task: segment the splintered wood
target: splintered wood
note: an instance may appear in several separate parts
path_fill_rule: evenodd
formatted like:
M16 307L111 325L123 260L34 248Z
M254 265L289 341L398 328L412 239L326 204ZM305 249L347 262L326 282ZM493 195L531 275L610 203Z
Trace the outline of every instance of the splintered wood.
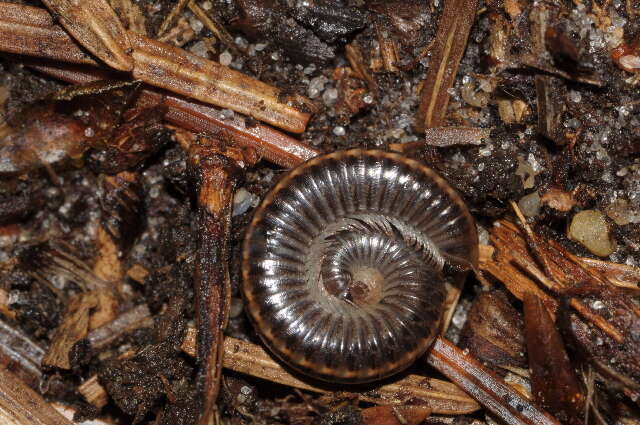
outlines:
M551 313L555 312L558 306L558 300L539 286L541 285L553 294L559 294L579 284L609 285L639 292L640 272L637 268L603 261L579 257L571 253L555 241L545 239L536 234L526 225L524 233L516 224L506 220L496 222L490 232L490 240L495 251L480 258L480 269L498 279L517 298L523 300L526 292L530 292L542 300Z

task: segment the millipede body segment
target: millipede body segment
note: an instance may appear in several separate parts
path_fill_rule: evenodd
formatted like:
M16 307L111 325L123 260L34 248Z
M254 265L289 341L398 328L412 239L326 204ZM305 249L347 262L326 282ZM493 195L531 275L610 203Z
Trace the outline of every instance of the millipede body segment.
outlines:
M478 255L478 242L475 224L462 199L448 183L424 164L397 154L376 150L352 149L315 157L293 170L274 187L257 210L249 228L243 248L242 273L247 312L266 345L280 358L296 370L325 381L345 383L360 383L381 379L404 369L425 352L439 330L445 296L445 276L449 271L476 268Z

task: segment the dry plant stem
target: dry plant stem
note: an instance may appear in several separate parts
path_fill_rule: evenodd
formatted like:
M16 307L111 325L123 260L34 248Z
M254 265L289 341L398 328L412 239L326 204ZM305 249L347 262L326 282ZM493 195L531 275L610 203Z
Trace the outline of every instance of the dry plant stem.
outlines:
M359 400L383 405L390 404L404 404L409 402L430 408L437 414L468 414L479 409L479 405L455 385L441 380L414 375L409 375L394 382L379 386L372 386L369 390L358 393ZM333 389L317 382L301 380L287 371L277 362L260 346L227 336L224 341L224 347L223 366L228 369L284 385L318 393L329 393ZM183 351L191 355L195 355L195 329L189 328L182 346ZM343 391L343 386L336 389Z
M225 119L221 115L220 110L215 107L149 89L144 89L139 97L138 106L151 106L155 104L163 103L169 109L165 115L165 120L183 128L196 132L204 132L226 141L235 146L254 149L260 157L285 168L291 168L321 153L320 151L288 135L263 124L257 123L251 126L247 125L244 118L240 116ZM29 66L41 72L71 83L82 84L102 79L113 79L114 75L99 69L84 69L67 64L63 66L55 64L39 65L27 62Z
M160 36L164 35L173 25L180 15L184 9L189 0L179 0L172 9L170 13L166 17L159 28L157 35Z
M39 395L8 371L0 369L0 422L4 425L72 425L72 423L60 414Z
M199 20L225 45L230 48L238 49L238 47L231 36L217 20L215 20L200 7L196 1L190 0L188 3L188 7Z
M449 98L448 90L453 86L460 61L464 52L471 27L475 19L478 0L446 0L439 23L429 68L422 92L422 98L416 120L416 129L421 132L427 128L443 126Z
M63 0L42 0L45 4L54 14L65 29L84 47L111 67L123 71L131 71L133 67L133 61L130 55L131 46L124 28L117 16L106 0L85 0L81 1Z
M153 320L146 304L142 304L121 314L113 320L89 332L87 338L93 351L98 352L102 350L118 338L130 332L135 329L143 327L149 327L153 326Z
M222 366L223 331L227 323L230 304L230 285L228 265L229 243L233 195L238 180L240 168L238 164L243 158L242 153L237 151L222 152L217 143L207 139L192 143L189 149L189 166L196 179L198 232L196 265L194 278L196 305L196 320L198 332L197 345L197 358L199 362L198 385L201 395L202 409L198 425L208 425L215 422L216 410L216 400L219 390Z
M280 101L280 90L212 61L201 58L182 49L159 42L130 31L126 33L134 51L133 55L134 61L133 76L148 83L192 98L236 111L294 133L303 133L311 115ZM0 50L3 51L74 63L96 65L95 61L83 54L74 41L58 26L54 24L49 14L43 9L21 6L3 6L7 3L0 3ZM51 46L51 39L55 39L56 43ZM17 31L20 36L12 35Z
M48 12L44 9L20 5L12 3L0 2L0 50L6 52L46 58L66 62L97 65L95 61L71 39L64 29L54 24Z
M212 61L207 60L178 48L143 37L134 33L128 33L134 50L133 55L135 63L133 71L134 77L152 85L167 89L185 96L233 110L295 133L303 133L310 115L279 101L280 90Z
M444 338L438 337L426 357L429 363L463 389L482 405L507 424L512 425L560 425L555 419L525 398L486 368L477 360L471 356L467 355L460 349Z
M37 388L41 377L40 364L45 353L43 349L33 341L19 329L1 320L0 321L0 369L6 369L13 373L24 382L33 388Z

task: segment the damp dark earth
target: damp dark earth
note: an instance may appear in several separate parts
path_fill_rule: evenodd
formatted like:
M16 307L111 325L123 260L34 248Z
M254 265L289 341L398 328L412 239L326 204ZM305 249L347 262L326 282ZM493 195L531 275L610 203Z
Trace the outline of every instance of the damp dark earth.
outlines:
M147 425L290 424L302 425L509 424L632 425L640 422L640 0L84 0L0 0L0 422L15 425Z

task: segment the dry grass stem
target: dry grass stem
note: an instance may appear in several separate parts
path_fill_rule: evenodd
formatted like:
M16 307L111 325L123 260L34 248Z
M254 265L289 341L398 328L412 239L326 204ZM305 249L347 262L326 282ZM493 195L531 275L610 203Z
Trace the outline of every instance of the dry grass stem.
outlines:
M311 114L299 110L280 100L281 90L214 62L207 60L183 50L129 31L127 36L132 45L134 62L133 77L153 85L190 97L244 114L294 133L303 133ZM6 7L0 4L0 50L10 52L75 63L96 64L93 60L82 53L71 38L59 27L53 24L50 16L45 10L23 6ZM20 36L16 37L12 35L17 29ZM55 39L56 43L52 44L50 39ZM41 49L42 45L49 48ZM8 16L4 10L9 10Z
M117 16L106 0L85 0L81 1L65 0L42 0L45 4L54 14L65 29L84 47L107 64L115 69L123 71L131 71L133 67L133 61L130 55L131 46L124 28Z
M168 122L194 132L202 132L239 147L254 149L259 156L273 163L285 168L291 168L321 153L322 152L286 134L259 123L248 124L243 116L235 115L231 118L223 115L220 109L201 103L149 89L144 89L139 98L137 107L145 107L162 104L168 108L164 118ZM54 64L38 65L27 61L30 67L46 74L70 83L83 84L102 79L113 79L114 75L99 69L81 68L69 64L59 65Z
M230 34L225 30L223 25L215 20L200 7L195 0L190 0L188 3L188 7L193 13L222 43L228 47L236 49L238 48Z
M430 64L422 91L422 100L416 117L416 130L423 131L427 128L443 126L450 94L449 89L453 86L460 61L465 50L469 33L472 25L475 20L478 0L446 0L438 26Z
M177 2L169 13L165 18L162 23L158 31L157 36L163 36L174 24L183 11L189 0L178 0Z
M479 405L455 385L441 380L414 375L409 375L395 382L372 388L359 394L360 400L378 404L403 404L410 401L432 409L433 413L446 414L467 414L479 409ZM318 393L326 393L333 392L331 388L317 383L313 384L301 380L287 371L266 352L260 346L227 336L224 341L224 347L223 366L228 369L284 385ZM195 339L197 331L193 328L189 328L181 349L188 354L195 355Z
M5 52L45 58L58 61L95 65L98 63L72 40L64 29L54 24L50 15L43 9L31 7L10 3L0 2L0 50Z
M458 385L495 415L509 425L560 425L557 421L547 413L541 410L485 367L477 360L445 339L437 338L432 348L427 355L427 361L434 367Z

